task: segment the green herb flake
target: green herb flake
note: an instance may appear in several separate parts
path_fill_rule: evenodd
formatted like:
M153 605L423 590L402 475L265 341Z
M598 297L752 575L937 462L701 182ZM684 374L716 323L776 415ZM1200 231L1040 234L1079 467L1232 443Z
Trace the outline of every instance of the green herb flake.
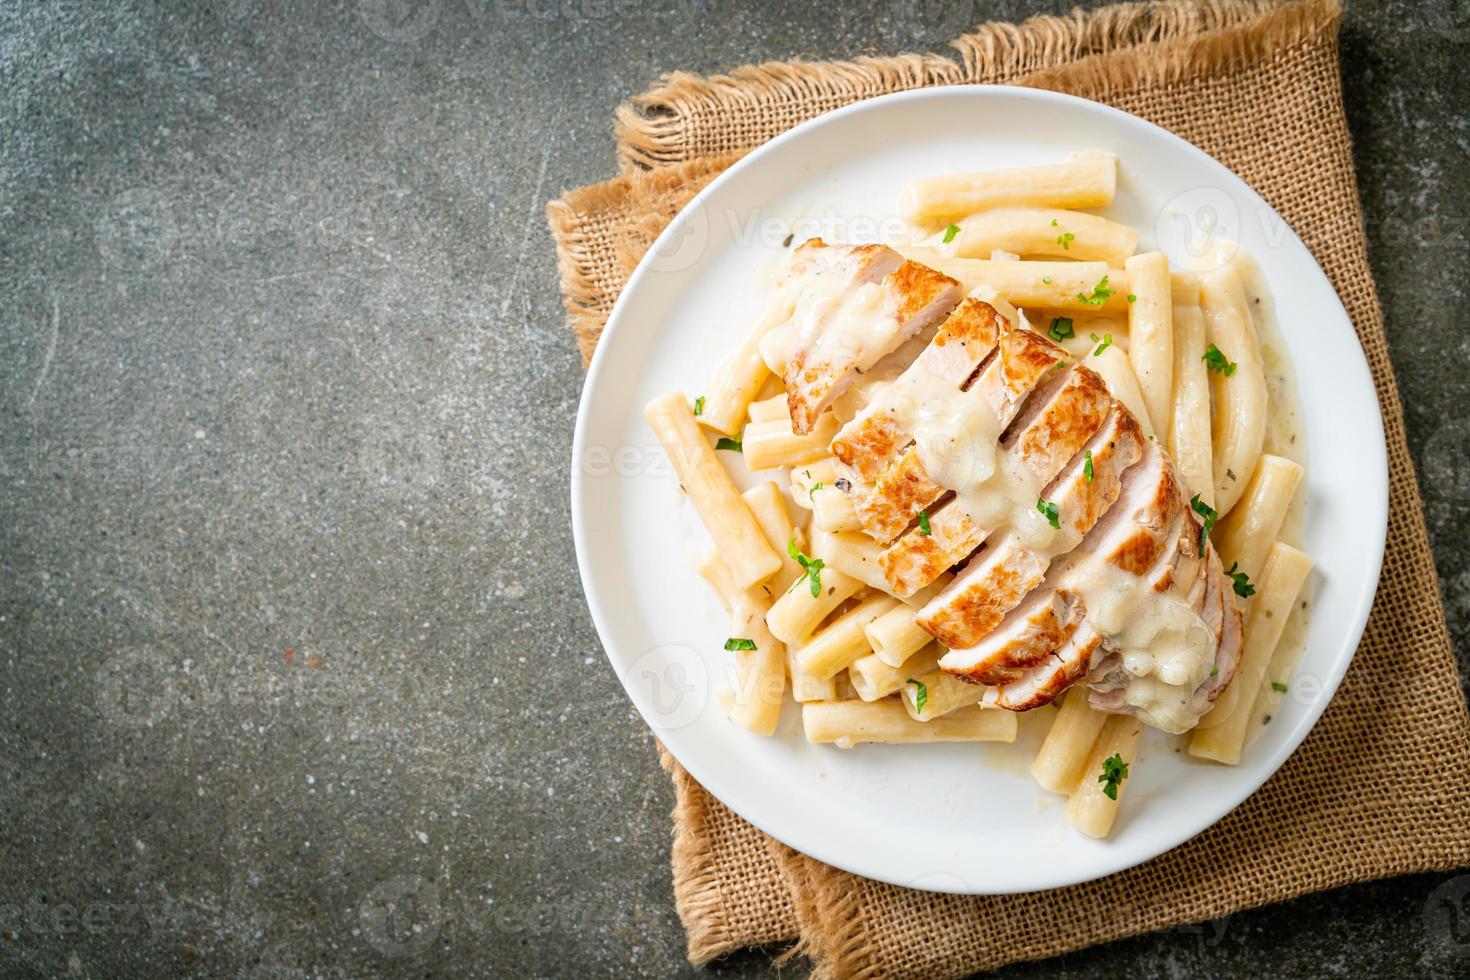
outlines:
M809 500L814 500L814 495L817 490L822 488L825 484L822 482L818 482L811 486L809 493Z
M1126 299L1130 304L1135 303L1137 300L1136 294L1128 293Z
M716 450L725 450L737 452L743 452L743 446L741 441L726 437L722 437L717 440L715 447Z
M1129 768L1120 755L1116 753L1104 760L1098 782L1104 783L1103 794L1115 802L1118 797L1118 789L1121 784L1129 775Z
M788 540L788 555L804 569L804 575L793 586L800 583L804 579L809 580L810 594L815 598L820 596L821 592L820 572L826 566L822 559L813 559L801 552L796 546L795 537Z
M949 224L944 231L943 243L950 244L960 231L960 227L955 224Z
M1094 464L1091 450L1084 450L1084 466L1083 471L1087 482L1093 482L1094 478Z
M1245 572L1237 572L1238 562L1233 562L1230 568L1226 570L1226 575L1232 579L1232 585L1234 593L1242 598L1248 598L1254 595L1256 591Z
M1191 497L1190 506L1203 520L1199 541L1198 557L1204 557L1209 535L1218 519L1218 513L1211 507L1203 502L1198 494Z
M726 640L723 648L727 651L756 651L756 644L752 639L731 637Z
M1075 295L1080 302L1101 307L1116 291L1108 287L1109 275L1104 275L1093 289L1091 295L1079 292Z
M1209 676L1213 677L1218 676L1219 670L1218 666L1212 664Z
M1059 515L1059 508L1056 503L1039 498L1037 502L1037 509L1046 519L1052 528L1056 529L1060 529Z
M1228 377L1232 376L1236 371L1239 365L1235 362L1230 362L1226 356L1215 344L1211 343L1202 358L1205 362L1208 371Z
M1075 234L1070 232L1066 232L1056 238L1056 243L1061 246L1064 250L1070 250L1070 243L1075 240Z
M920 536L926 536L932 535L932 531L929 517L926 510L921 510L917 517Z
M1281 693L1287 693L1289 689L1287 684L1272 681L1271 686L1274 692Z
M1052 219L1050 223L1052 227L1054 227L1058 226L1058 220L1054 218L1055 219Z
M1044 276L1042 280L1043 284L1051 284L1053 280L1051 276Z
M1100 356L1107 348L1113 344L1113 339L1110 333L1106 333L1100 338L1097 333L1092 333L1089 338L1098 345L1093 352L1093 356Z
M922 714L927 703L927 687L924 683L912 678L908 678L906 683L914 685L915 689L915 709L916 713Z
M1054 340L1059 341L1073 337L1074 333L1073 319L1065 317L1057 317L1052 320L1047 332L1049 337Z

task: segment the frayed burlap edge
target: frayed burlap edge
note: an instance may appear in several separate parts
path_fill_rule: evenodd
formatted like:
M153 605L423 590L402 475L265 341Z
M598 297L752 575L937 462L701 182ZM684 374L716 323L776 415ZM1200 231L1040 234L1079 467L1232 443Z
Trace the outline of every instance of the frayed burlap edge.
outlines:
M613 254L633 258L630 267L643 255L684 202L689 188L701 188L740 157L740 153L693 161L656 171L628 173L608 181L572 190L546 205L546 216L554 239L564 304L586 369L618 293L603 287L591 276L597 243L605 239L597 231L611 232ZM627 203L632 200L644 201L668 199L671 205L648 214L632 215ZM595 216L595 224L588 224L586 216Z
M742 67L727 74L705 77L679 71L664 76L659 83L617 109L615 127L619 154L627 166L660 168L706 155L696 136L701 119L747 115L757 106L805 106L802 118L810 118L843 105L889 93L934 85L1009 82L1078 59L1105 57L1133 47L1183 40L1200 40L1200 65L1181 58L1158 66L1146 58L1147 68L1184 74L1219 70L1222 65L1248 59L1255 39L1269 36L1273 44L1291 46L1339 15L1339 0L1316 0L1284 6L1272 0L1163 0L1112 6L1093 11L1075 10L1067 16L1037 16L1019 24L988 22L951 43L961 62L933 53L827 62L775 62ZM772 132L753 125L743 132L744 145L723 150L749 149L802 119L773 116ZM1228 42L1216 36L1242 26L1245 30Z
M938 54L910 54L878 58L867 57L841 62L776 62L746 66L727 74L707 78L680 71L663 76L660 83L616 109L615 126L619 154L627 164L655 168L689 160L689 121L705 114L719 114L746 109L766 101L811 102L819 107L817 114L858 100L892 92L962 81L962 68L953 61ZM767 137L757 134L749 145L757 145Z
M674 828L671 863L676 870L673 879L676 910L686 928L688 958L693 964L702 966L731 949L733 945L719 883L719 870L710 851L705 845L707 807L694 802L693 794L703 791L660 742L658 746L660 765L674 781L676 801L672 817ZM698 931L687 926L692 922L701 923Z

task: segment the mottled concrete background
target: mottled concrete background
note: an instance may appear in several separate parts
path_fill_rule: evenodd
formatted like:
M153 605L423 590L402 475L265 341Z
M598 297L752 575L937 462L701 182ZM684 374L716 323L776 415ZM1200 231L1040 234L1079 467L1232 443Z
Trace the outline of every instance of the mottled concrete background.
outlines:
M561 314L543 201L614 171L609 112L665 69L707 71L751 60L941 47L971 21L1061 8L1054 3L905 0L846 11L723 0L168 0L131 2L3 0L0 7L0 970L9 976L688 975L667 870L670 789L590 627L573 561L565 480L581 371ZM1461 665L1470 636L1470 340L1467 293L1470 8L1450 4L1349 4L1342 58L1373 253ZM1431 875L1370 884L1006 971L1006 975L1463 975L1470 966L1470 875ZM719 968L720 975L762 975L768 960L750 954Z

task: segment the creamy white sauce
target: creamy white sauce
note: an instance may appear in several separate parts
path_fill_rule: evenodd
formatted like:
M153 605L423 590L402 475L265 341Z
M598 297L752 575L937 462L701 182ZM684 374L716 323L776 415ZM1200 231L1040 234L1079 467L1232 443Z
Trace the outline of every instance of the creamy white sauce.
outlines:
M1290 459L1306 467L1307 460L1307 440L1293 365L1283 341L1273 302L1257 263L1242 250L1236 250L1235 259L1253 323L1259 338L1268 391L1268 419L1263 451ZM1309 575L1288 619L1270 665L1268 680L1291 686L1290 681L1306 645L1314 595L1314 580ZM1302 547L1307 507L1307 482L1304 478L1290 505L1279 537L1294 547ZM1246 744L1262 730L1285 696L1269 690L1266 695L1257 699Z

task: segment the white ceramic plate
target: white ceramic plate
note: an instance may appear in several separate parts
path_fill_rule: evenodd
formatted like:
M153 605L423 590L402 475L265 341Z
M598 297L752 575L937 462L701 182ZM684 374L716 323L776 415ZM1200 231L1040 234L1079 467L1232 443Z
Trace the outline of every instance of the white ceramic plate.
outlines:
M1067 886L1139 864L1198 834L1234 808L1276 771L1317 720L1351 660L1375 594L1386 529L1387 477L1381 418L1370 374L1353 329L1333 289L1301 242L1257 194L1208 155L1158 127L1100 104L1042 91L1001 87L950 87L900 94L851 106L798 127L754 152L717 179L675 220L636 271L615 307L588 375L577 422L572 479L572 509L579 566L593 618L612 664L643 717L687 770L728 807L782 842L844 870L899 885L958 893L1005 893ZM1140 250L1160 246L1182 265L1189 222L1214 220L1221 236L1240 242L1263 268L1295 366L1309 440L1307 549L1317 561L1315 614L1292 693L1237 768L1192 763L1165 737L1147 739L1111 840L1093 841L1066 827L1061 799L1042 792L1026 772L1045 719L1024 719L1016 745L863 746L849 751L804 742L797 709L788 704L776 738L751 736L723 718L716 696L728 677L727 618L692 566L708 542L640 413L648 399L675 388L695 397L762 307L771 275L784 261L787 234L845 242L881 240L895 232L898 191L909 179L948 172L1057 162L1090 147L1121 157L1118 197L1106 214L1144 230Z

